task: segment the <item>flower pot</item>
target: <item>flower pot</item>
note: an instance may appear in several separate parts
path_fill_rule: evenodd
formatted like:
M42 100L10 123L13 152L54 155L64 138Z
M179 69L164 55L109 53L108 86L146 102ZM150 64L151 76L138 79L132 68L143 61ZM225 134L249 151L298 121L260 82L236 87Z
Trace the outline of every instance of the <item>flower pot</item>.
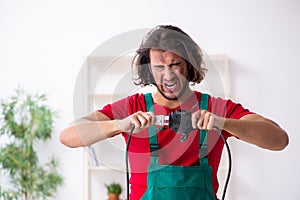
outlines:
M108 200L119 200L119 195L111 193L108 193Z

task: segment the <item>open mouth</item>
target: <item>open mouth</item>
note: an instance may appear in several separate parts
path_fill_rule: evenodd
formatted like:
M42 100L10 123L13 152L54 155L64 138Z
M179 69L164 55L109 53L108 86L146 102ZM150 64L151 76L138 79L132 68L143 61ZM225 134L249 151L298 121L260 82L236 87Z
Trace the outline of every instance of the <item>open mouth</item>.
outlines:
M174 92L176 89L178 84L176 83L178 82L171 82L167 83L164 83L164 87L168 90L172 92Z

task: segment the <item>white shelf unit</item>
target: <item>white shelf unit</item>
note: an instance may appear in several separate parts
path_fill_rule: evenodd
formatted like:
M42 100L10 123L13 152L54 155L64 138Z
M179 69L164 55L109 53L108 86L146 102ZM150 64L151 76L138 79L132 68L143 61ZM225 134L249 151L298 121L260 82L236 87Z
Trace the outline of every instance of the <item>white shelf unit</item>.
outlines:
M84 97L85 109L84 113L89 113L98 109L107 104L130 95L137 92L145 92L152 91L154 87L139 88L132 83L131 64L132 56L114 57L100 57L87 57L85 65L83 83L86 88L83 93ZM92 146L97 157L92 158L92 152L87 147L84 156L85 164L85 200L99 200L106 199L106 192L105 183L118 182L122 184L123 188L123 192L120 198L125 198L126 194L125 150L125 140L119 135L112 138L97 143ZM204 81L200 84L192 86L194 89L209 93L215 96L230 97L230 80L228 64L228 60L226 55L210 55L205 57L205 61L208 69L208 73ZM226 168L220 165L219 173L223 181ZM227 166L227 161L223 162Z

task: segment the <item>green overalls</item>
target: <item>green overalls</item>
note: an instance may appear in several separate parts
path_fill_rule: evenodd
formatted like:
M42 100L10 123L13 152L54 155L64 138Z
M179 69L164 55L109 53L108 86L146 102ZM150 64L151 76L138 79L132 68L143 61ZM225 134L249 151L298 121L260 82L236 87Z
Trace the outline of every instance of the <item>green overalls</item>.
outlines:
M141 199L144 200L215 200L215 196L212 187L212 170L210 166L208 166L208 161L207 157L199 156L200 166L186 166L164 165L160 165L158 162L158 153L159 147L156 132L156 127L151 125L148 129L150 144L150 163L148 167L147 184L147 190ZM207 155L207 130L200 130L199 149L199 155ZM145 94L146 106L148 112L154 112L154 108L153 104L152 95L149 93ZM200 109L207 110L208 104L208 94L202 94L201 97Z

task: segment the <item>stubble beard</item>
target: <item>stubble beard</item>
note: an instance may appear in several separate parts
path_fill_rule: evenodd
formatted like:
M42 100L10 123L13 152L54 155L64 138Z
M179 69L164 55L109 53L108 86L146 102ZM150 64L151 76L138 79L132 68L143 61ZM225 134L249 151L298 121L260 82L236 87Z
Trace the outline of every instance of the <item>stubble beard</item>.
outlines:
M179 93L179 94L172 98L165 95L165 93L160 89L162 88L159 88L156 84L156 87L157 89L164 98L171 101L176 101L181 97L182 97L186 89L189 88L189 85L187 81L186 81L183 86L180 92Z

